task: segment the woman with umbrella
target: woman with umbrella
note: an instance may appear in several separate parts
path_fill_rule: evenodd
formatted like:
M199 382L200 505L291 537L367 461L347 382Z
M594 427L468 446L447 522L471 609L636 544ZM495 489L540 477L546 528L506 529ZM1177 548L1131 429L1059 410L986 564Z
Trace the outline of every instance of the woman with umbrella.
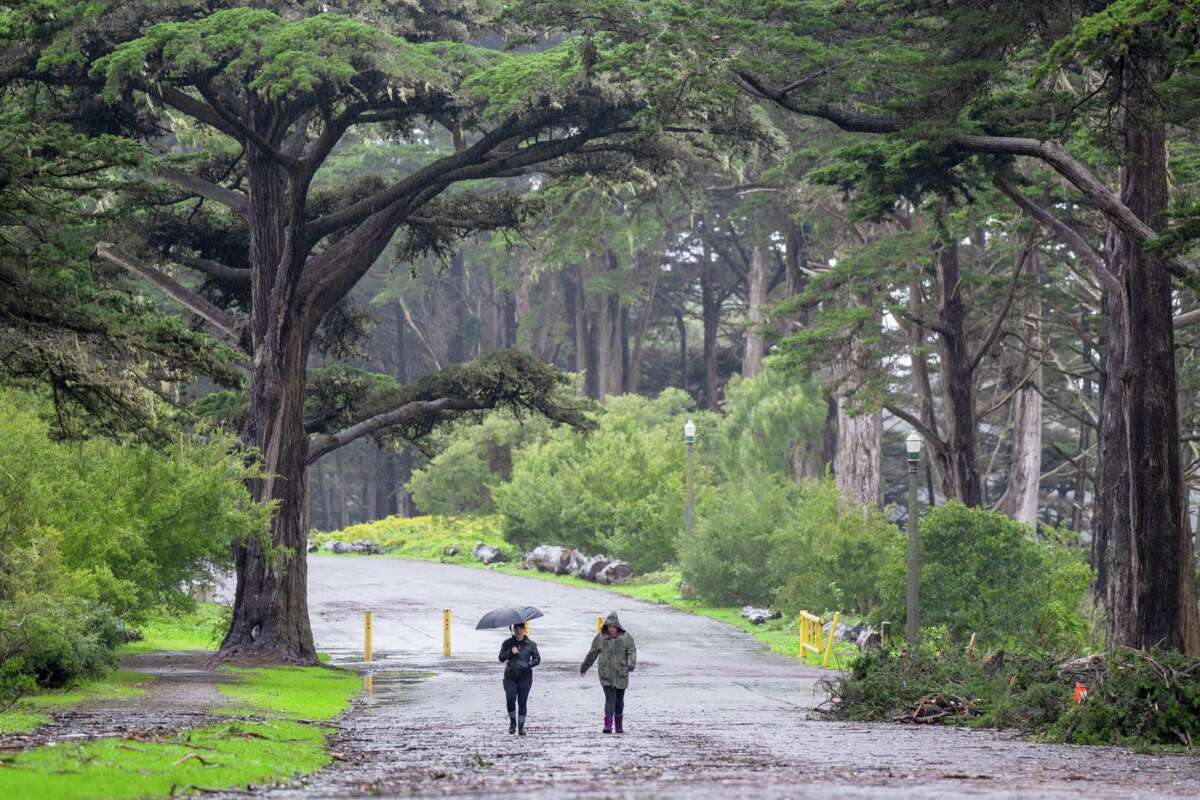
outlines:
M499 661L505 664L503 683L506 699L506 705L510 721L509 734L517 733L522 736L526 735L525 728L528 696L532 686L533 668L540 664L540 654L536 645L526 634L525 621L542 616L541 612L530 607L519 609L499 609L488 614L477 624L477 629L499 627L506 624L511 626L512 634L500 647Z

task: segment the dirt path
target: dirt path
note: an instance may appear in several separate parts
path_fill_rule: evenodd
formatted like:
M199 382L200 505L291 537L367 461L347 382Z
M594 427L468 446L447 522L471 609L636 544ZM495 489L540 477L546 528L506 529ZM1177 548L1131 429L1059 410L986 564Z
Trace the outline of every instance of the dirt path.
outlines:
M344 722L336 745L346 758L302 785L271 791L271 798L489 796L519 792L522 797L933 797L1200 797L1200 761L1194 757L1137 755L1122 750L1029 744L1007 734L949 729L827 723L811 716L820 672L765 653L752 638L719 623L606 593L467 568L383 558L343 558L310 556L310 607L318 646L348 664L360 658L362 610L374 610L377 664L373 691ZM543 654L530 701L530 736L509 737L496 656L502 633L473 631L475 620L489 608L517 603L538 604L548 615L534 623L532 634ZM640 661L628 699L626 736L601 735L601 694L593 674L581 681L577 671L598 615L615 609L637 639ZM441 608L454 609L454 656L441 656Z

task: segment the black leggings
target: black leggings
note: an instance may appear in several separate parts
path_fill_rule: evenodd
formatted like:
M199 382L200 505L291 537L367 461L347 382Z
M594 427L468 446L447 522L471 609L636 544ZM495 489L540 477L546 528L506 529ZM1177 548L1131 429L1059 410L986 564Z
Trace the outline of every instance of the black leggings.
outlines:
M532 671L526 671L521 677L513 678L506 676L503 681L506 699L507 712L511 715L519 709L519 714L524 717L527 712L527 702L532 684Z
M605 696L605 716L623 716L624 704L625 689L620 689L607 685L602 685Z

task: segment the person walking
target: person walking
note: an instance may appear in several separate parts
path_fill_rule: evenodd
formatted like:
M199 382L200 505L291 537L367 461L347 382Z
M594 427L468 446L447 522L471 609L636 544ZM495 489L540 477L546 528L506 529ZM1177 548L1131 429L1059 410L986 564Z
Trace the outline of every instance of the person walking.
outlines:
M637 655L633 637L621 625L617 614L613 612L606 617L603 629L594 638L580 669L581 677L585 676L588 669L599 659L597 670L605 696L603 733L610 734L614 731L618 734L623 734L624 696L629 684L629 673L635 670Z
M510 722L509 734L517 733L522 736L526 735L527 702L533 679L533 668L540 664L540 654L536 644L526 636L525 623L519 623L512 626L512 636L505 640L500 650L499 661L505 663L505 669L503 681L507 710Z

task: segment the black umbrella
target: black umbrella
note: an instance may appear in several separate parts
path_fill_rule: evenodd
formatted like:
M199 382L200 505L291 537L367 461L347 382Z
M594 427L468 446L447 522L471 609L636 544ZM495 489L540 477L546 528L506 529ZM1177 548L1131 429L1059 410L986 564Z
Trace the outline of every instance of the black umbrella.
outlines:
M536 608L527 606L525 607L511 607L496 609L485 614L476 626L476 630L504 628L544 616L542 612Z

